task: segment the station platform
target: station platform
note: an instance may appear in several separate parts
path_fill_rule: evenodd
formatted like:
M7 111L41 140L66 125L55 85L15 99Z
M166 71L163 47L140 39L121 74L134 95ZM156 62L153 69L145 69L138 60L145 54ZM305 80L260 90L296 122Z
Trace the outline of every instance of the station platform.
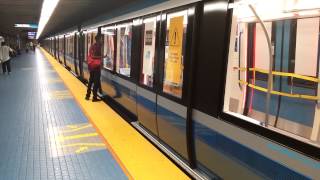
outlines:
M85 100L86 86L64 68L50 55L42 49L36 49L36 51L21 55L11 60L12 71L10 75L0 75L0 172L1 179L26 179L30 180L45 179L92 179L96 180L111 179L189 179L189 177L147 140L132 127L104 102L93 102Z

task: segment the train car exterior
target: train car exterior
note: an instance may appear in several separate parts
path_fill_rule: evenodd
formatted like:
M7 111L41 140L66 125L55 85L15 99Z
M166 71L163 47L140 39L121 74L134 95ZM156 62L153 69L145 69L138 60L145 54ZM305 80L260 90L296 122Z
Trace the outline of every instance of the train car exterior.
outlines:
M254 1L251 5L243 1L231 1L225 0L209 1L170 1L146 10L144 14L132 12L120 19L107 21L103 25L81 29L74 37L74 57L74 67L81 79L88 80L87 55L97 33L103 34L103 66L101 74L102 91L112 102L122 107L125 113L130 115L133 125L150 139L195 178L250 179L320 179L320 122L319 50L320 4L311 4L306 0L291 1L287 0L268 0ZM53 44L54 53L62 61L60 38L49 38L44 45ZM264 20L262 25L255 13ZM273 59L272 69L269 63ZM276 13L270 14L271 8ZM268 83L271 76L272 84Z

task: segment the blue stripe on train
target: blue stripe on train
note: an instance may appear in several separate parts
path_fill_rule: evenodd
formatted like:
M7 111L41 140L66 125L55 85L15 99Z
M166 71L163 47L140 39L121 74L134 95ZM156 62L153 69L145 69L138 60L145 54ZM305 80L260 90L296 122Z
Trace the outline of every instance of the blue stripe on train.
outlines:
M148 99L142 96L138 95L137 96L137 103L142 106L146 109L153 113L155 113L156 109L155 106L156 106L155 102L151 101Z
M195 134L195 138L199 139L214 149L218 151L228 157L251 169L254 172L258 172L259 174L263 174L263 176L273 179L311 179L308 177L304 176L299 173L272 160L246 147L231 139L226 137L219 133L195 121L194 124Z

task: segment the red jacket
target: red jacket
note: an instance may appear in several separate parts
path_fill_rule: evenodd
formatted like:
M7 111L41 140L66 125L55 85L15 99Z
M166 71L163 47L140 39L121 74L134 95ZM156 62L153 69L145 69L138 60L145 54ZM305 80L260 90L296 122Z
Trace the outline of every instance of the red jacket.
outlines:
M88 59L87 57L88 61L88 67L89 71L94 71L99 70L101 69L102 59L102 52L101 52L102 50L101 45L97 43L96 43L92 45L89 50Z

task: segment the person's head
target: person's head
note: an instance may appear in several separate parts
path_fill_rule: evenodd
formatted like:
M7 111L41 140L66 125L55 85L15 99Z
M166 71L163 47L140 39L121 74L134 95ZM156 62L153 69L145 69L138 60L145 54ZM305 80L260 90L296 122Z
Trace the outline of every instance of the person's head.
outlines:
M95 37L96 42L98 43L102 43L102 36L99 32Z
M5 46L6 44L6 42L4 40L1 44L1 46Z

